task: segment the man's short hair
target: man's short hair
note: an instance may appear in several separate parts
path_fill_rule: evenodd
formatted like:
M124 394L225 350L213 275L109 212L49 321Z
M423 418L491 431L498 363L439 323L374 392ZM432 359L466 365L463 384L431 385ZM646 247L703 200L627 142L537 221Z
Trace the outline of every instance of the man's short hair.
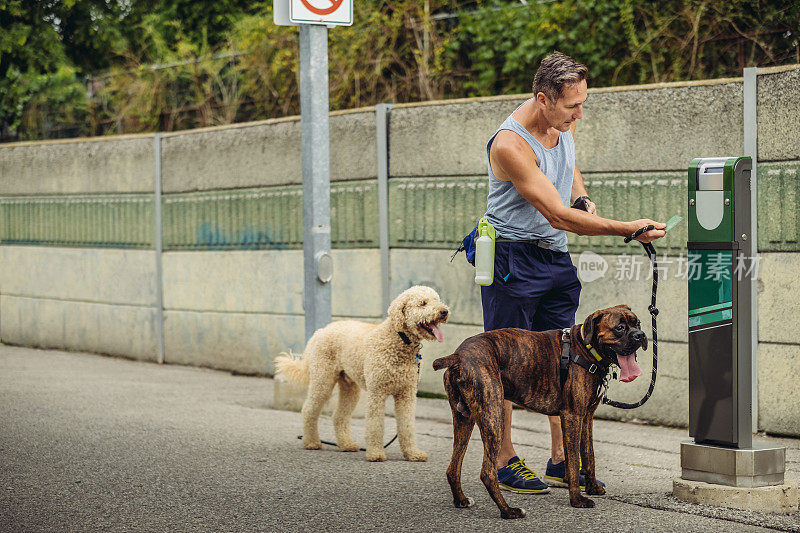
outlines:
M567 55L556 51L546 56L542 61L534 77L532 88L534 96L540 92L544 93L553 103L562 96L564 88L588 78L588 68Z

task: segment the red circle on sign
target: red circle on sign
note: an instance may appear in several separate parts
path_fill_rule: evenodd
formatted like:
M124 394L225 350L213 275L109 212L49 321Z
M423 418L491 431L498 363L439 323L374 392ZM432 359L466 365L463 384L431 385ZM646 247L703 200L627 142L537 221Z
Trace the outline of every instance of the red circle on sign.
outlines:
M337 10L340 6L344 0L329 0L332 4L330 7L322 9L318 8L314 6L307 0L301 0L302 4L310 11L315 14L320 15L327 15L332 13Z

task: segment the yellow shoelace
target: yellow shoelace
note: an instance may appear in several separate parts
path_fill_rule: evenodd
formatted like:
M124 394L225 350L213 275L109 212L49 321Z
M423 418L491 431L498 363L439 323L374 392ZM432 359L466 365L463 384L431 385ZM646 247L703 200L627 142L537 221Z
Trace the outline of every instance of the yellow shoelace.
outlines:
M524 459L520 459L520 460L507 466L510 468L520 477L526 480L533 479L537 477L535 473L527 467L524 463Z

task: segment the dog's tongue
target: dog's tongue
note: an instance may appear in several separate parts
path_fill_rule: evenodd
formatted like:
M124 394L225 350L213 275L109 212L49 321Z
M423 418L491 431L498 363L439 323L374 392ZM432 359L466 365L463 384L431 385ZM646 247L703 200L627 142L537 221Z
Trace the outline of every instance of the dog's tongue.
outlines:
M628 355L617 355L617 358L621 372L620 381L628 383L632 381L642 374L642 371L635 358L635 354L630 354Z
M431 323L430 326L431 329L438 342L443 342L443 335L439 327L435 324Z

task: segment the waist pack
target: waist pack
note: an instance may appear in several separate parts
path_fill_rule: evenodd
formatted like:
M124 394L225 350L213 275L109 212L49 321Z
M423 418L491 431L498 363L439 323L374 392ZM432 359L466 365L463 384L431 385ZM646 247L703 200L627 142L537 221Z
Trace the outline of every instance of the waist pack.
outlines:
M477 237L478 222L475 227L464 237L459 247L454 252L451 257L450 262L452 262L455 257L459 252L464 251L466 255L466 259L471 265L475 266L475 240Z

